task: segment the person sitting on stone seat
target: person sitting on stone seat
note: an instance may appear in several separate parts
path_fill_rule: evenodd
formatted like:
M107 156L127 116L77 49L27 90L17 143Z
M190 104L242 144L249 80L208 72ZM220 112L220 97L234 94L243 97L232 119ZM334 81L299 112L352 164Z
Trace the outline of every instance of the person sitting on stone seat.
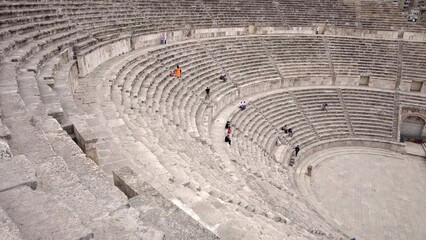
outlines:
M245 102L241 102L239 106L239 107L241 110L245 110L246 108L246 103Z
M178 64L175 70L175 76L178 78L182 77L181 76L181 69Z
M226 135L225 140L226 143L230 143L228 144L231 145L231 140L229 136L230 135Z
M292 128L288 128L288 136L291 137L293 136L293 133Z
M227 77L225 73L223 76L222 74L219 78L219 79L225 81L223 82L227 81Z
M229 121L227 121L225 125L225 129L229 129L231 125L231 122Z
M288 129L287 125L285 125L280 129L283 130L286 135L288 133Z
M321 109L322 111L326 110L327 106L328 108L328 104L329 103L325 102L321 104Z
M205 91L206 93L206 99L210 97L210 89L208 86Z

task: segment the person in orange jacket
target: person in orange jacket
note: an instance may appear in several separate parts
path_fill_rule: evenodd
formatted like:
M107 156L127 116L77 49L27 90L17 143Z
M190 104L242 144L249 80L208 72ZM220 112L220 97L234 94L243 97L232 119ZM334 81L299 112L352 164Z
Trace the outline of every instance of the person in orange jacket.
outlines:
M178 78L182 77L181 76L181 69L178 64L175 70L175 76Z

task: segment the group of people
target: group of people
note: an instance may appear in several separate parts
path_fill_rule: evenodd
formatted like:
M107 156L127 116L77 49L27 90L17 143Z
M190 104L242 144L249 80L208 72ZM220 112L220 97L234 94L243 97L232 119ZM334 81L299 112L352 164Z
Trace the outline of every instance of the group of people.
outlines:
M247 106L247 103L246 105L245 101L241 102L240 102L239 106L240 110L245 110Z
M180 78L181 76L182 71L180 67L178 66L180 65L177 65L174 71L171 71L169 76L171 77L175 77Z
M226 136L225 137L225 142L229 144L230 146L231 144L231 140L230 136L231 132L231 122L229 121L227 121L225 125Z
M289 137L292 137L293 136L293 132L292 128L287 127L287 125L283 125L285 126L281 127L281 129L286 135L287 133ZM295 156L297 157L298 154L300 150L300 146L298 145L296 145L294 149Z
M286 135L287 133L289 137L292 137L293 136L293 132L292 128L288 128L287 125L284 125L281 129Z

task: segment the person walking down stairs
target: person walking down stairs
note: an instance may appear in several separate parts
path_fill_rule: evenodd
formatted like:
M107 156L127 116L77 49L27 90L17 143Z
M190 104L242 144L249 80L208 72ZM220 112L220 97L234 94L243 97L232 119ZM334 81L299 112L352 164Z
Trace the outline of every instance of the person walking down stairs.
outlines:
M295 145L297 146L294 148L296 158L298 154L298 153L300 150L300 149L299 145Z

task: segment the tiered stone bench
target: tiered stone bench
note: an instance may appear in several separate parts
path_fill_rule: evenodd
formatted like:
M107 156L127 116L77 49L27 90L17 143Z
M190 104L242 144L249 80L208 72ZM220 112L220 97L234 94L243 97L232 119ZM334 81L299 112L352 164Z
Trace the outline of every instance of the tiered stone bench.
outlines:
M375 89L339 87L343 85L357 85L359 76L365 73L371 77L371 86L388 89L410 90L411 80L423 81L422 58L426 50L422 41L385 40L312 34L318 25L325 34L348 31L359 37L368 30L380 37L377 31L388 31L408 31L421 34L425 29L406 22L390 4L374 2L374 9L370 9L371 0L358 3L338 3L334 1L239 1L139 1L129 6L129 1L32 1L26 2L9 0L0 5L0 117L0 166L7 171L0 178L0 236L12 239L53 238L80 239L162 239L171 237L205 239L344 239L346 235L323 219L299 197L292 178L292 169L287 167L294 145L299 144L304 147L344 138L361 140L372 137L378 141L396 142L398 106L424 106L424 96ZM122 179L120 184L138 183L132 189L138 197L112 186L113 172ZM223 126L216 128L226 119L232 121L232 146L223 143ZM171 40L168 45L157 45L159 32L168 32ZM179 80L168 76L178 63L184 70ZM292 137L285 135L280 129L285 123L295 131ZM237 111L238 101L246 101L250 106L244 111ZM308 86L327 85L316 89L304 88L280 89L284 87ZM117 173L130 167L132 180ZM319 111L320 102L329 102L328 111ZM225 83L217 78L225 72L229 78ZM280 35L294 31L305 35ZM153 220L155 214L162 215L162 221ZM212 90L208 98L205 94L206 86ZM301 154L309 155L313 150L302 150ZM263 33L281 34L275 36L259 35ZM226 28L215 32L210 28Z

